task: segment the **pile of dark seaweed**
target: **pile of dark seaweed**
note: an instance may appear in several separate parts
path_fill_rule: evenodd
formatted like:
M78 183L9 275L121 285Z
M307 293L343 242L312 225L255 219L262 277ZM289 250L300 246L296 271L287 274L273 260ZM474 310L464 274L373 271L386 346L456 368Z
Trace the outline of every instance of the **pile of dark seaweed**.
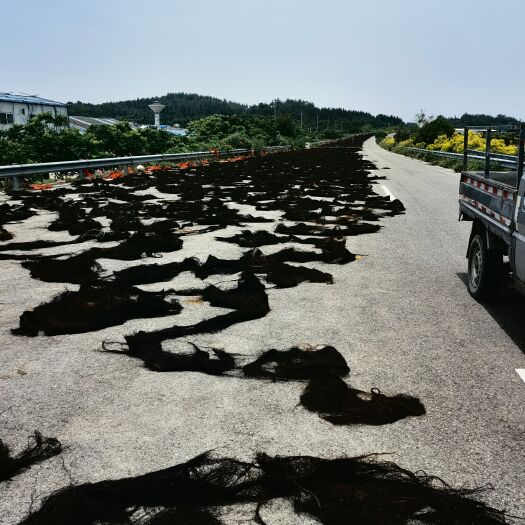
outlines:
M464 489L455 490L438 478L421 473L413 473L390 462L379 461L376 456L330 459L302 456L271 456L260 453L252 464L228 458L214 458L205 453L185 463L140 476L67 487L48 497L39 509L24 520L22 525L123 525L127 524L156 525L180 524L189 525L220 525L240 522L227 520L227 514L237 507L246 515L241 522L265 524L265 506L273 500L282 499L289 501L296 514L313 518L323 525L408 525L412 524L475 525L495 525L507 523L504 514L470 497L475 492Z
M52 231L66 231L74 237L69 241L8 242L12 235L6 228L1 229L0 260L21 260L33 278L49 282L81 284L79 291L68 291L21 315L19 328L13 332L19 335L52 335L93 331L134 319L178 313L175 300L166 301L163 295L137 291L136 285L169 281L186 270L203 280L213 275L252 275L276 288L294 287L304 282L332 284L333 279L325 265L346 264L355 260L355 256L345 246L347 236L374 232L379 229L378 218L404 211L401 204L374 194L371 183L375 179L368 174L374 166L363 159L358 151L365 137L356 137L341 144L340 148L293 151L236 162L179 169L156 170L154 174L138 174L115 180L84 180L67 187L41 192L23 190L10 192L16 203L0 205L0 226L29 218L41 209L58 214L47 228ZM230 226L242 226L270 221L274 231L245 229L233 236L217 235L217 239L250 249L236 259L220 259L211 255L204 262L191 257L179 262L137 265L103 277L99 259L139 260L145 257L157 257L182 249L185 235L208 232ZM285 223L238 212L236 205L252 205L256 210L280 212ZM42 255L39 250L67 245L75 254L58 256ZM303 244L305 250L287 246L271 254L263 254L260 247L280 243ZM101 301L108 304L104 322L97 318L96 310ZM112 247L83 246L86 241L119 243ZM192 291L166 290L172 295L185 295ZM324 265L323 270L303 265L312 262ZM208 286L203 293L208 296L214 289ZM262 315L269 311L253 306ZM107 220L110 227L103 227L101 219ZM137 300L125 301L126 294ZM225 318L227 327L232 316Z
M27 447L15 456L12 455L7 445L0 439L0 481L6 481L19 474L33 465L56 455L62 451L62 447L59 441L55 438L51 438L43 437L40 432L36 431L31 437Z

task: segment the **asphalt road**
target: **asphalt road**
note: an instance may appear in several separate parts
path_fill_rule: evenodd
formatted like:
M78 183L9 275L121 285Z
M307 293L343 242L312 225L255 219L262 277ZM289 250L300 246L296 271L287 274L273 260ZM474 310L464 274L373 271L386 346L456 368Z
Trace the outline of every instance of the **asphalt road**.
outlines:
M9 334L21 311L62 291L64 285L34 281L18 263L3 262L0 274L0 377L0 421L3 439L21 449L24 436L36 428L46 435L58 437L66 446L65 452L0 486L0 523L15 524L48 493L67 484L137 475L185 461L207 450L249 461L258 450L272 454L307 454L326 457L384 452L401 466L440 476L455 486L494 486L479 497L514 514L525 514L525 476L523 470L525 420L523 410L525 384L514 369L525 368L523 303L510 295L500 306L482 307L469 296L464 281L469 224L458 222L458 174L387 152L368 140L363 153L380 168L377 173L388 178L379 183L404 203L408 213L383 220L380 233L349 238L347 247L364 258L345 266L330 266L335 285L305 284L287 291L269 290L271 312L262 319L233 326L217 334L191 338L197 345L214 345L248 358L268 348L285 349L301 343L334 345L346 358L351 368L349 384L366 391L376 387L386 394L405 393L421 398L428 415L378 427L362 426L335 427L297 405L303 386L297 383L270 383L208 376L195 373L152 373L130 358L97 352L104 338L116 339L135 330L170 326L174 319L139 320L90 334L17 339ZM213 240L213 234L188 237L183 251L173 254L174 261L203 251L227 258L238 248ZM287 509L271 508L262 513L269 524L306 523L291 517ZM44 230L50 219L43 216L28 220L17 232L18 239L34 234L36 226ZM205 305L187 305L183 312L185 323L211 314Z
M370 140L364 146L365 155L380 167L387 166L392 169L383 171L388 179L381 183L406 205L407 214L387 223L380 237L369 236L362 248L370 255L365 260L362 277L371 281L366 294L367 313L355 323L377 334L375 347L390 351L370 353L370 341L362 348L361 357L388 369L402 383L406 382L424 399L428 414L423 428L407 435L407 451L414 446L414 457L424 453L434 472L439 461L443 476L456 482L474 484L492 483L495 491L486 493L489 500L520 515L525 513L524 439L525 435L525 385L514 369L524 367L525 304L518 295L508 289L494 304L484 307L469 297L466 287L467 262L465 256L471 223L459 222L457 201L459 176L451 171L385 151Z

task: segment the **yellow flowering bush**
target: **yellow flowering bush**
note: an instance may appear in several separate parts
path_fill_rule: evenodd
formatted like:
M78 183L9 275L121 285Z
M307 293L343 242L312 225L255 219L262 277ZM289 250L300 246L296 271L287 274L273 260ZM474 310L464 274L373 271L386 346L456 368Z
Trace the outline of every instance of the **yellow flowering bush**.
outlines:
M385 146L390 147L394 146L395 144L395 140L393 136L388 136L382 141Z
M464 149L464 139L463 134L456 133L449 138L445 135L440 135L433 143L426 146L426 149L434 151L439 151L459 153L463 153ZM517 146L513 145L506 145L503 139L495 138L491 139L491 152L512 155L517 155ZM468 148L474 150L485 151L486 141L480 134L469 131L469 141Z
M506 145L504 140L495 138L491 140L491 151L498 153L510 155L518 155L518 149L516 145Z

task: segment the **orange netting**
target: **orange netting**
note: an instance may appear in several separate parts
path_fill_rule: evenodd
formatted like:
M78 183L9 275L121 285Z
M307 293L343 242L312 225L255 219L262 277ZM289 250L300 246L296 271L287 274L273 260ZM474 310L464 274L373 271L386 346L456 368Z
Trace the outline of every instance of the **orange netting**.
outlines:
M194 162L186 161L188 162L184 162L177 164L178 167L182 169L187 169L195 166L195 164Z
M45 183L41 184L32 184L30 185L31 189L36 190L43 190L52 189L53 187L54 186L50 183Z
M247 159L251 157L251 155L244 155L240 156L222 159L217 162L224 163L236 162L238 161Z
M113 180L124 177L124 173L119 171L113 171L109 173L109 174L106 178L110 180Z

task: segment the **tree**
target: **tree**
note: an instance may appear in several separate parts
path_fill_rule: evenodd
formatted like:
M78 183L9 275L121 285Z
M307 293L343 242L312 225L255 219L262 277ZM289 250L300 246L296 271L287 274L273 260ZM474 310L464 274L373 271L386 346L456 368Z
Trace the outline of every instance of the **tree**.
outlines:
M454 133L454 127L444 116L438 116L437 118L425 124L416 132L415 141L417 143L431 144L441 135L445 135L450 138Z
M407 140L411 137L411 133L409 129L405 126L399 126L395 128L395 138L396 142L399 142Z
M296 137L299 130L297 125L293 118L288 114L282 114L277 117L276 122L276 126L277 130L282 136L289 137Z
M417 123L419 127L422 127L432 121L435 118L431 115L427 115L424 110L425 109L421 109L415 116L414 119L416 123Z

